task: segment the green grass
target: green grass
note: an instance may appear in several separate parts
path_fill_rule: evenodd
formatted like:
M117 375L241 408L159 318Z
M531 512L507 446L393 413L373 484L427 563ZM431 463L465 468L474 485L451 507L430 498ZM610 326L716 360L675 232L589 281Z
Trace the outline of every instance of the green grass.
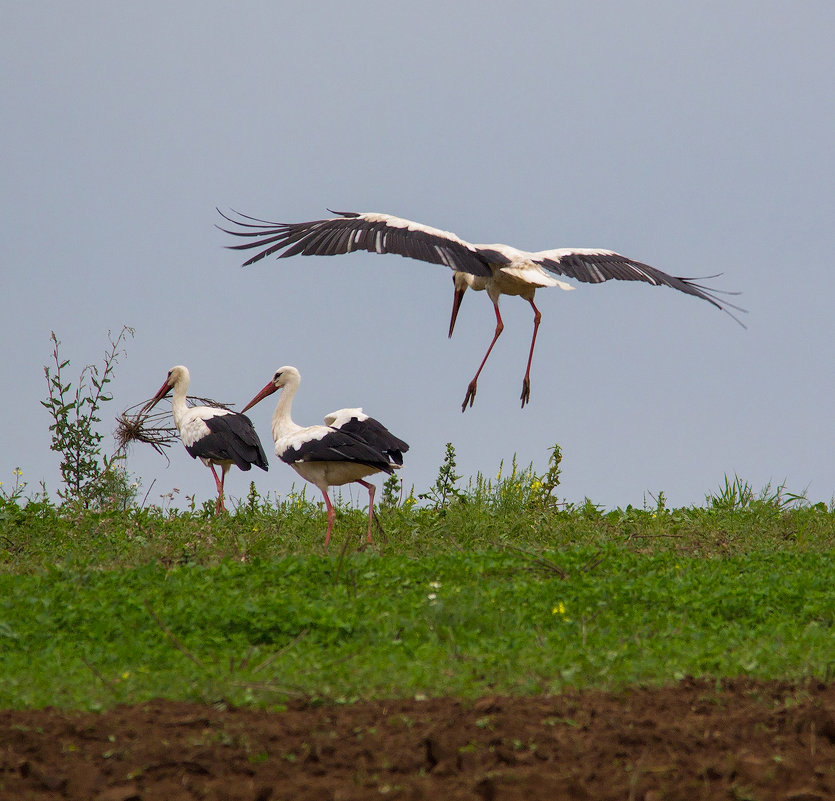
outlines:
M376 532L374 550L382 556L398 555L414 557L519 547L529 550L609 547L612 543L640 553L676 552L685 556L729 556L764 550L825 552L835 548L835 507L822 503L814 504L766 488L756 497L738 479L710 498L704 507L667 509L661 496L656 506L605 511L588 501L581 505L556 504L542 487L541 476L513 468L510 474L492 482L479 476L444 504L416 502L412 495L403 504L378 506L381 529ZM227 559L248 561L322 552L326 518L322 502L310 502L303 491L271 502L262 498L253 490L231 515L213 517L213 500L189 511L156 507L84 512L73 507L57 507L42 498L21 503L0 497L0 572L22 572L64 568L121 569L146 564L214 564ZM367 512L335 499L339 513L331 550L336 555L345 543L352 551L363 538Z
M614 547L602 552L578 548L537 558L489 551L418 558L359 554L345 560L299 557L165 568L158 565L116 570L68 570L0 575L0 707L56 705L91 708L158 697L273 703L292 693L340 699L376 696L459 694L470 697L488 692L552 692L566 686L616 687L635 682L663 683L687 676L827 677L835 665L835 610L831 588L835 554L760 552L725 559L683 558L671 552L645 555ZM555 560L569 577L562 579L541 560Z
M661 496L654 507L603 510L589 502L571 507L552 501L555 472L540 476L512 465L509 474L490 482L479 476L461 489L453 470L420 501L384 505L374 547L358 552L365 524L365 512L342 503L330 555L322 555L325 514L300 493L270 504L254 493L232 514L215 518L203 507L184 512L151 508L91 513L53 505L46 499L0 498L0 708L53 705L93 709L157 697L276 705L297 694L328 700L420 695L555 692L567 687L615 688L634 683L668 683L686 675L829 679L835 669L835 607L831 582L835 571L835 509L767 488L756 495L739 479L730 480L700 508L667 509Z

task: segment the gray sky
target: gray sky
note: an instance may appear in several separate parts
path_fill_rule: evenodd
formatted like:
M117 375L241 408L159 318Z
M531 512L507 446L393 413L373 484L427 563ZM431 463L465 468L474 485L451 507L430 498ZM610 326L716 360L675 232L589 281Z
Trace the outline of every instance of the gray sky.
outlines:
M698 503L735 473L758 489L770 481L827 502L835 495L833 342L835 134L835 5L827 1L754 3L597 2L247 3L6 3L0 28L2 325L3 363L0 480L8 487L18 464L32 489L43 478L54 495L60 478L42 400L53 329L75 376L89 362L101 363L108 329L136 328L104 409L108 430L117 412L154 394L173 363L190 366L193 393L244 405L281 365L295 364L303 376L293 418L310 425L342 406L361 406L411 444L402 478L421 492L434 480L447 440L455 443L460 473L494 475L502 458L544 469L553 443L564 448L562 497L624 507L662 489L674 505ZM663 288L613 281L537 293L543 317L533 366L531 403L521 411L518 400L532 326L530 306L516 297L503 299L504 331L482 375L475 407L462 416L459 403L492 335L495 319L486 294L468 293L451 342L446 337L453 285L446 267L375 254L263 261L245 270L216 223L215 206L282 221L316 220L331 209L388 212L451 231L472 242L503 242L528 250L573 246L610 248L678 276L721 274L714 287L741 291L747 331L703 301ZM146 446L136 446L127 464L156 500L174 487L201 500L215 496L210 474L176 445L169 465ZM226 489L240 498L254 477L261 492L287 492L300 478L273 456L269 474L231 472ZM271 398L251 413L270 456Z

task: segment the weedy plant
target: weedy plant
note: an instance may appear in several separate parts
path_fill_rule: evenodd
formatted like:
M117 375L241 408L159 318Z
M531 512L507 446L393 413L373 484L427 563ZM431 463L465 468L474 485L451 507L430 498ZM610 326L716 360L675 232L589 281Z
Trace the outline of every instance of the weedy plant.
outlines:
M60 467L64 488L57 491L61 499L85 509L97 509L112 507L127 508L134 499L135 491L123 466L119 462L125 457L119 452L108 458L102 451L103 434L97 430L102 404L112 401L112 395L106 390L120 357L124 355L123 345L128 336L133 336L133 329L124 325L116 339L108 331L109 347L105 353L102 367L90 363L81 370L74 393L72 383L65 379L65 372L71 362L60 355L60 342L53 330L51 334L53 364L44 367L49 397L40 403L46 408L52 420L49 429L52 433L51 449L61 455Z
M539 490L538 501L541 506L545 509L556 509L559 504L559 499L553 494L559 485L560 481L562 454L559 444L555 444L549 449L550 453L547 472L539 478L539 484L537 488Z
M14 482L12 487L8 489L4 488L2 480L0 483L0 497L5 504L17 504L20 499L24 497L24 494L27 484L22 478L23 473L19 466L13 470Z
M399 505L402 501L403 483L400 477L393 473L388 478L383 485L383 491L380 506L387 508L393 508Z
M435 482L428 492L419 494L418 499L430 501L442 514L450 503L464 501L467 495L456 486L461 477L456 471L455 450L453 444L448 442L445 447L445 455Z
M735 475L731 481L726 473L724 477L724 485L716 492L705 497L711 508L716 510L735 511L749 506L756 496L750 483L742 480L739 476Z
M706 496L709 507L714 510L731 512L743 510L761 511L765 509L775 512L807 504L808 500L805 492L799 494L788 491L784 482L774 487L769 483L757 494L749 482L745 481L736 475L731 481L726 473L723 485L717 492Z

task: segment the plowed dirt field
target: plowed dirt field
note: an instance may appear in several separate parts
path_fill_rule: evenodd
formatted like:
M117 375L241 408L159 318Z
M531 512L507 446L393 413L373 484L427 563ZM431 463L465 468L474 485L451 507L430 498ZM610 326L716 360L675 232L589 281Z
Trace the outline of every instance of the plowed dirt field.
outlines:
M364 702L348 705L291 704L283 712L161 701L115 708L100 714L60 710L0 711L0 799L131 801L193 799L343 801L354 799L426 799L430 801L513 799L652 801L710 799L804 801L835 800L835 684L738 681L721 682L686 680L666 688L632 689L617 693L573 692L548 697L485 697L472 702L444 698Z

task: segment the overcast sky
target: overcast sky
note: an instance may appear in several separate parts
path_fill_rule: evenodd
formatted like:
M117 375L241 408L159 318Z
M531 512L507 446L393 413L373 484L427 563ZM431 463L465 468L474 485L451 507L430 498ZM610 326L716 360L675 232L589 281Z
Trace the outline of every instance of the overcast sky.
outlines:
M294 364L303 375L293 418L310 425L340 406L361 406L412 445L401 476L420 493L433 482L447 441L455 443L460 473L495 475L501 459L545 469L552 444L564 448L562 497L613 506L638 505L662 489L673 505L697 504L735 473L758 489L770 482L827 502L835 495L833 324L835 229L835 5L828 0L679 3L649 2L63 3L5 3L0 27L2 328L0 479L8 488L18 465L32 490L43 479L53 495L60 485L57 454L50 451L44 370L54 329L74 378L87 362L101 363L109 331L135 327L103 411L108 433L118 412L153 395L174 363L190 367L193 393L244 405L281 365ZM263 261L244 270L217 223L216 206L285 222L317 219L330 209L388 212L451 231L472 242L502 242L530 250L570 246L610 248L678 276L720 275L711 285L740 292L747 331L704 301L664 288L615 281L537 293L542 319L532 373L531 403L522 411L518 402L532 326L531 307L517 297L502 300L505 329L482 375L474 408L462 415L459 404L493 333L495 319L486 293L467 294L452 340L446 339L453 284L447 267L373 254ZM176 444L169 464L146 446L135 446L126 464L155 502L174 488L201 501L215 497L210 473ZM230 473L226 490L240 498L253 477L261 493L286 492L301 479L273 455L270 472ZM272 398L250 413L269 455Z

